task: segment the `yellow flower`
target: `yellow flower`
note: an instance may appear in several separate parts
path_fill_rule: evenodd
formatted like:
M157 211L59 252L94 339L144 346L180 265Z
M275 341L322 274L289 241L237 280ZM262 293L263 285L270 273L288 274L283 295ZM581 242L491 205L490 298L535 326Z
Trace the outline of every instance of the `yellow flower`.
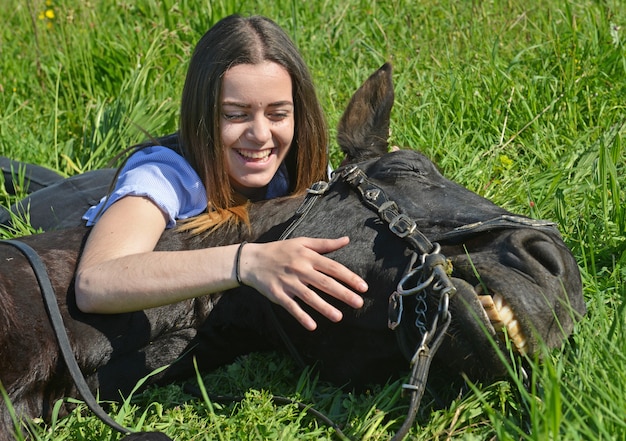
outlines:
M54 11L52 9L48 9L45 11L45 15L48 19L53 20L55 17Z
M47 7L52 6L52 0L46 0L45 3Z
M513 160L511 160L508 156L504 155L500 155L499 159L501 164L504 169L509 169L513 164Z
M44 12L40 12L38 15L38 19L40 20L44 20L45 18Z

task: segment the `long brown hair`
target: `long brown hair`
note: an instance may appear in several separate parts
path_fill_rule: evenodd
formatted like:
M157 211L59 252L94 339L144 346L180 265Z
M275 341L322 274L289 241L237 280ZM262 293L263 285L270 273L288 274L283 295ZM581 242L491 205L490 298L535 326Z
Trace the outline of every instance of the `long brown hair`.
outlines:
M285 162L290 182L289 194L302 192L314 182L325 178L328 159L327 148L327 127L321 107L316 95L310 73L298 50L287 34L274 22L262 16L243 17L238 15L233 15L220 20L198 41L191 59L182 95L179 132L182 153L199 175L206 187L209 204L206 214L183 223L182 228L198 232L213 228L233 219L247 221L246 199L235 193L230 184L220 133L220 101L223 75L231 67L242 64L256 64L269 61L279 64L289 73L292 83L295 124L294 138Z

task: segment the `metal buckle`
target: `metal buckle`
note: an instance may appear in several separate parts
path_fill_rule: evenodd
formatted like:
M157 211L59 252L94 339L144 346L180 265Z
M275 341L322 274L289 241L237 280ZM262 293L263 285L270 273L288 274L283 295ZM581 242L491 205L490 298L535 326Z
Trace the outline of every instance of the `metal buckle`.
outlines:
M327 192L330 186L328 182L324 181L318 181L313 184L307 189L307 193L310 194L315 195L319 195L323 194Z
M395 234L401 238L403 238L414 232L417 227L415 222L409 217L405 214L401 213L394 217L389 223L389 229Z
M341 175L343 179L351 185L357 186L363 181L366 176L362 170L356 165L350 165L342 171Z

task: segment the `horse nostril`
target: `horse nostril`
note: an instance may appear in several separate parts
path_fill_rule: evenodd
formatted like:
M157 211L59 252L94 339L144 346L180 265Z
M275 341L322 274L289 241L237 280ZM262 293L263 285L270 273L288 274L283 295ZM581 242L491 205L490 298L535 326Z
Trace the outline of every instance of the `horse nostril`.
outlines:
M524 248L530 256L536 260L541 265L549 271L553 276L559 276L564 274L564 267L560 252L556 245L550 241L540 237L534 236L525 241Z

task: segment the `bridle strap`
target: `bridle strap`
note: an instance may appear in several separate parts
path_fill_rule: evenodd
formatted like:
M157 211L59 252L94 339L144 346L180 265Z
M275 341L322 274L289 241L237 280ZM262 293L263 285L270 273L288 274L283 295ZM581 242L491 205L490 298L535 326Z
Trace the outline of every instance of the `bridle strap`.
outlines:
M405 214L400 212L399 208L395 202L389 199L383 189L369 180L365 172L356 165L351 165L335 173L359 192L363 203L379 215L380 219L384 221L395 235L407 241L411 246L415 250L421 255L428 254L435 248L427 237L418 229L416 224L410 217Z
M447 241L455 239L459 237L467 237L473 234L499 229L533 228L538 230L551 231L556 230L557 224L551 221L538 219L534 219L512 214L500 214L498 216L485 220L459 226L447 232L441 233L437 236L437 240L442 241Z
M331 183L324 181L318 181L311 185L311 186L307 191L305 198L296 211L294 220L291 223L282 233L278 240L281 241L287 239L302 222L313 207L316 201L328 191L331 185Z

